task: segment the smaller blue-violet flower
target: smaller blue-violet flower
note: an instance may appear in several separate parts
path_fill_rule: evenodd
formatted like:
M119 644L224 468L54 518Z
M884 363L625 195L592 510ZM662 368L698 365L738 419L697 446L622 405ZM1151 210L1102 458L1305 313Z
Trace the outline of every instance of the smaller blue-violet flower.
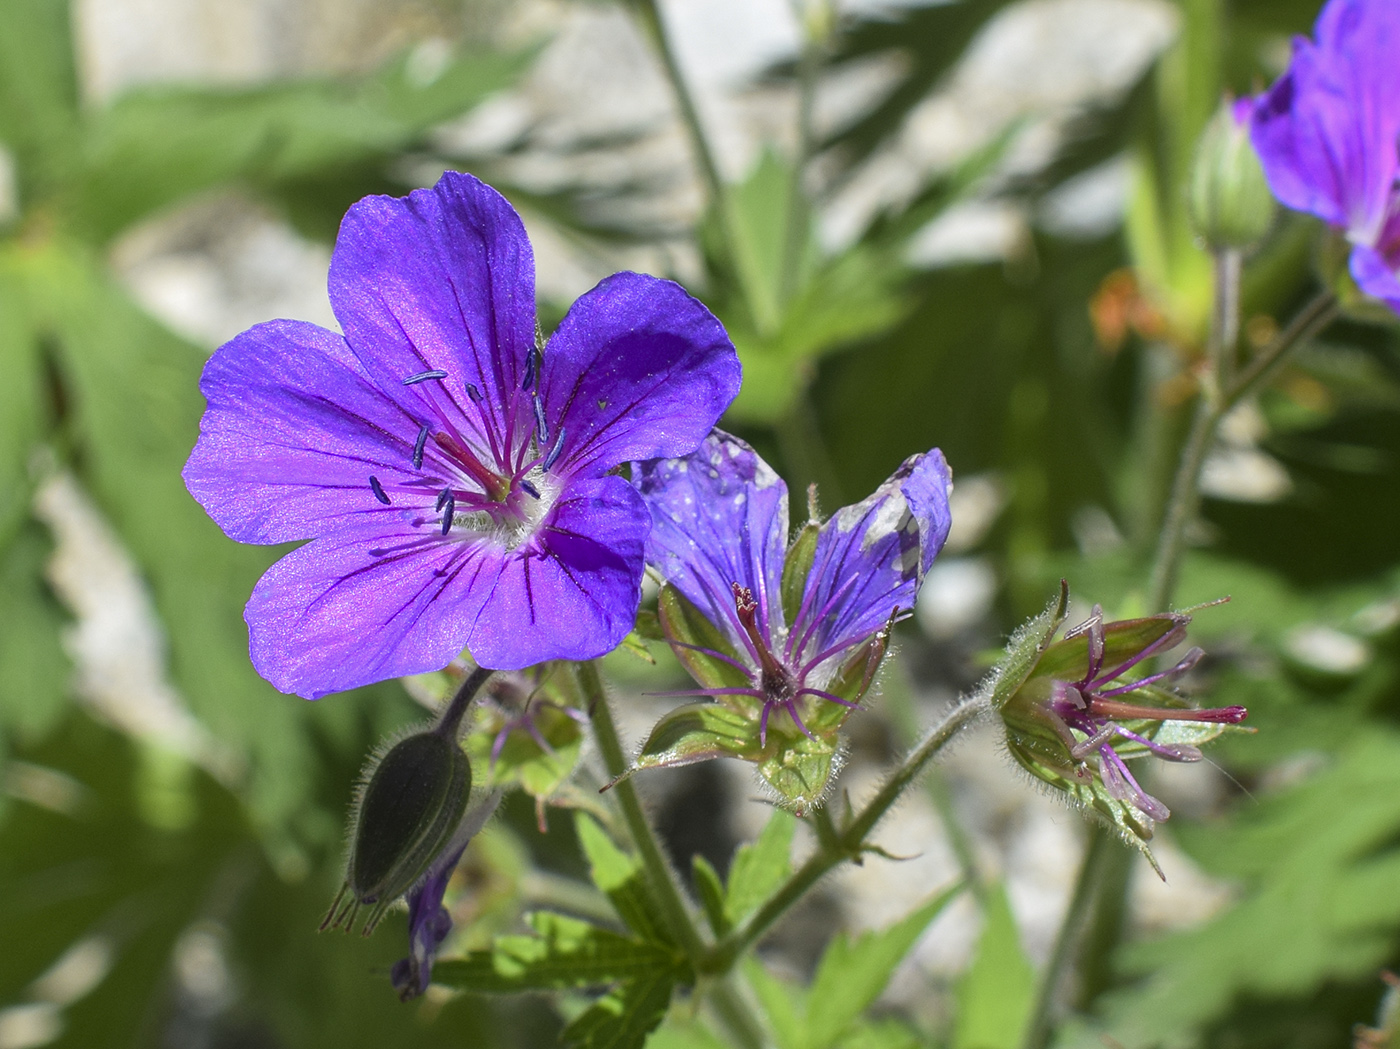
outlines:
M633 479L654 519L647 545L647 562L665 583L659 608L667 639L700 687L671 694L706 696L712 707L682 708L656 726L637 766L676 764L726 754L756 761L764 778L798 808L817 800L838 747L836 731L867 690L886 647L889 625L912 609L920 582L948 535L951 475L939 450L911 457L865 501L840 509L826 522L809 521L790 546L787 486L746 443L717 429L693 455L633 465Z

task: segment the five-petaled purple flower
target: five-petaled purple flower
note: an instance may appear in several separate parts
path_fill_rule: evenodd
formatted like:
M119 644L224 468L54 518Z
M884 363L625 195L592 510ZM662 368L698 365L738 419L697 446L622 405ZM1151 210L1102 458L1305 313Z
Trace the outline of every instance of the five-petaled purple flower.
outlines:
M1313 214L1342 231L1352 243L1350 273L1363 291L1400 310L1400 194L1397 190L1400 154L1400 4L1393 0L1330 0L1318 17L1314 41L1297 37L1290 69L1262 96L1241 102L1239 115L1250 115L1251 136L1273 193L1286 206Z
M501 195L471 176L449 172L433 187L402 198L370 197L351 207L342 224L329 271L330 299L345 336L303 322L276 321L252 327L213 354L200 383L209 405L183 477L192 493L231 538L253 544L313 540L278 561L257 584L246 610L254 665L277 688L311 698L394 676L441 668L466 646L480 665L511 670L553 658L588 659L614 648L634 624L649 516L634 488L610 471L628 460L685 454L696 447L738 391L741 366L721 323L676 283L633 273L617 273L577 300L545 348L537 344L533 257L521 220Z
M1111 797L1128 803L1153 820L1167 820L1169 808L1142 788L1114 746L1116 740L1134 743L1159 757L1176 762L1195 762L1203 758L1199 747L1186 743L1161 743L1129 727L1124 722L1173 720L1201 724L1239 724L1248 714L1240 705L1213 709L1181 709L1128 702L1119 698L1174 679L1196 666L1205 652L1194 646L1173 666L1132 681L1122 681L1127 672L1182 643L1191 617L1175 612L1156 617L1166 629L1149 643L1106 665L1107 635L1101 607L1095 605L1089 620L1064 632L1065 642L1083 636L1087 639L1087 662L1081 677L1071 682L1053 678L1045 714L1076 763L1096 755L1102 785ZM1110 625L1113 629L1132 626L1134 620Z
M827 687L852 652L883 630L893 617L911 610L921 579L948 536L950 472L939 450L911 457L866 500L839 510L820 527L796 613L788 624L781 595L789 531L787 487L768 465L744 442L717 429L692 456L633 465L633 479L652 513L653 529L647 541L647 562L717 627L733 654L711 650L706 654L742 671L749 685L695 690L687 694L748 697L762 702L760 741L766 741L770 715L779 708L789 714L800 731L810 735L801 717L802 706L818 699L854 707L853 698L834 693Z

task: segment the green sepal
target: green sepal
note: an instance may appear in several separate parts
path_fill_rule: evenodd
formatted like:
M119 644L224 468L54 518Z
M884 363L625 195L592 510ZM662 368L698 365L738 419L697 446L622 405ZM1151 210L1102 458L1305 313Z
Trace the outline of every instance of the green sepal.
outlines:
M633 634L644 640L653 641L665 641L666 637L657 611L649 608L643 608L638 611L634 626Z
M430 731L412 735L391 747L376 764L357 803L353 820L354 835L346 875L346 885L358 902L379 904L377 911L412 888L453 835L465 810L471 787L471 767L467 757L454 741Z
M763 752L758 741L758 715L740 712L720 703L699 702L682 705L666 713L653 727L630 771L659 767L673 767L721 757L733 757L757 762ZM753 704L761 711L761 702L753 700Z
M797 815L803 815L818 804L826 791L839 752L839 739L834 729L828 734L818 734L816 725L807 724L813 735L809 738L793 727L794 737L773 729L776 713L770 719L767 746L757 764L760 775L780 796L783 805ZM824 707L835 707L844 713L845 709L826 702Z
M1063 623L1067 614L1069 595L1067 582L1062 580L1059 594L1049 603L1044 611L1017 630L1009 642L1004 655L992 672L985 687L985 693L992 708L1001 711L1036 669L1056 632Z
M1114 829L1126 843L1140 850L1160 877L1164 875L1149 847L1153 834L1153 822L1129 803L1111 796L1098 776L1081 763L1072 762L1063 743L1047 725L1043 733L1007 730L1006 743L1010 754L1024 769L1065 796L1069 802Z
M810 519L799 531L787 551L784 563L781 582L781 600L786 623L791 627L797 621L814 557L820 530L819 523Z
M751 684L745 672L723 660L716 659L696 649L708 649L738 660L739 656L718 629L675 587L668 585L662 588L658 600L658 613L661 627L677 658L694 679L706 688L743 687Z
M868 691L888 649L891 625L887 625L868 639L851 654L825 690L854 703L859 703ZM852 709L826 701L822 705L822 713L841 712L840 723L844 723Z

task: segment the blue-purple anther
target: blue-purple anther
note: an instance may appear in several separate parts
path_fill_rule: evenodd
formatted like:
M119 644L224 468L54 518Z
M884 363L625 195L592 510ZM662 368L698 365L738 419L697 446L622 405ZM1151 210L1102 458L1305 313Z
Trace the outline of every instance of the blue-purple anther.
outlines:
M1296 37L1290 68L1270 89L1257 98L1240 100L1238 115L1250 119L1252 139L1273 194L1287 207L1316 215L1345 234L1351 244L1350 271L1359 288L1400 312L1400 195L1396 181L1400 170L1400 4L1392 0L1330 0L1318 16L1314 40Z
M190 491L232 539L267 544L312 540L279 560L258 582L246 610L253 664L277 688L311 698L392 677L442 668L467 648L480 666L511 670L553 659L590 659L613 649L634 625L650 517L637 491L613 471L627 461L693 452L738 391L741 366L721 323L676 283L633 273L615 274L578 299L543 349L537 343L533 255L520 218L502 196L473 177L448 171L436 185L401 198L369 197L354 205L343 220L331 262L329 295L344 336L303 322L275 321L254 327L215 351L200 381L209 406L183 476Z

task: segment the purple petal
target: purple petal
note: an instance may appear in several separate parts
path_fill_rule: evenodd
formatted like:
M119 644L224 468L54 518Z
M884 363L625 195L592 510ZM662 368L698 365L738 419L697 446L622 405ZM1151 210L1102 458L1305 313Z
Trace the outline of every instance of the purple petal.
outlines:
M1396 269L1380 252L1365 246L1353 247L1350 259L1350 271L1359 288L1367 294L1386 303L1391 309L1400 312L1400 279L1397 279Z
M758 605L758 625L771 639L783 624L780 590L788 527L787 486L744 441L715 429L694 454L678 459L659 460L633 465L633 479L651 513L652 529L647 541L647 562L729 636L741 653L746 648L731 587L735 583L751 589Z
M1252 117L1252 137L1273 193L1287 206L1317 215L1334 226L1344 228L1357 243L1375 244L1397 170L1397 139L1400 123L1400 5L1369 0L1331 0L1317 22L1317 44L1298 38L1290 70L1256 102Z
M402 486L421 483L410 462L418 422L378 391L340 336L305 322L275 321L251 328L217 350L204 369L200 387L208 402L199 439L182 473L189 491L233 540L254 543L276 543L313 537L356 522L385 521L385 530L425 498ZM391 505L382 505L370 487L371 475L390 493Z
M865 501L839 510L821 529L801 608L791 632L794 660L811 663L864 640L883 626L895 611L912 608L922 577L947 538L950 521L948 498L952 478L941 452L936 449L911 457Z
M518 669L550 659L590 659L613 650L633 627L639 602L644 546L651 519L636 492L620 477L576 480L566 488L538 534L511 555L499 559L489 595L465 642L480 665L500 669Z
M558 472L599 475L623 462L689 454L697 447L738 392L741 370L735 350L719 321L698 301L673 282L625 271L611 276L576 301L549 342L542 367L541 394L552 433L566 432Z
M329 271L330 300L350 346L381 390L418 414L441 414L433 398L446 397L463 417L486 416L487 443L498 449L518 449L533 426L530 398L520 390L527 355L535 340L534 264L531 249L519 216L501 195L470 175L447 171L432 189L416 190L406 198L369 196L351 207L342 223ZM447 377L404 386L404 379L433 370L446 371ZM485 397L479 409L468 392L469 382Z
M278 560L258 582L244 612L250 631L250 655L258 672L280 690L310 699L393 677L440 669L460 653L489 590L478 583L483 575L493 581L501 558L500 548L480 539L474 542L438 536L434 530L405 528L393 534L361 526L316 539Z

